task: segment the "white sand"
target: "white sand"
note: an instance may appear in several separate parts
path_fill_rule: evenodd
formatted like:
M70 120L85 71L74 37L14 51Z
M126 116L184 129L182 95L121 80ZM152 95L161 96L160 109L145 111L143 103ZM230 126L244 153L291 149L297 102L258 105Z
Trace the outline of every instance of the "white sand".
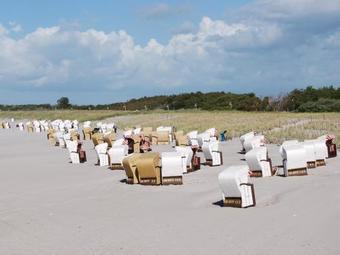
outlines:
M243 155L239 154L240 144L236 139L222 144L224 160L224 167L204 167L199 171L184 176L184 186L153 186L130 185L120 182L126 176L124 171L112 171L104 167L95 166L96 158L91 142L85 142L88 159L88 163L76 165L69 163L67 150L50 146L44 134L30 134L16 130L0 130L0 254L45 254L81 255L92 254L270 254L340 254L339 234L340 230L340 157L327 160L327 166L309 170L309 175L304 177L275 177L254 179L257 202L257 207L245 209L225 208L219 206L221 195L217 181L217 174L227 166L234 164L244 164ZM275 163L279 164L278 146L270 145L270 153ZM164 150L170 147L162 146L156 150Z

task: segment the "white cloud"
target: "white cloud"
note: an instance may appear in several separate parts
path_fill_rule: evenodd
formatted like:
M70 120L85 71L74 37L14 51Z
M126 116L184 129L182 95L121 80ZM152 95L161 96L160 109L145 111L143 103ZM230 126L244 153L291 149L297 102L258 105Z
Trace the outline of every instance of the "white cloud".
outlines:
M147 18L154 19L163 18L171 16L176 16L186 14L191 11L191 6L185 4L171 5L170 5L166 3L157 3L152 5L146 6L140 10L139 9L139 13L142 17Z
M257 14L251 18L236 19L229 22L203 17L196 30L174 35L166 44L159 43L156 39L152 39L144 46L135 43L134 38L125 31L115 31L108 33L92 29L84 31L57 26L44 28L39 28L19 39L14 38L4 26L0 25L0 88L19 90L23 88L30 88L47 91L52 90L64 91L77 90L79 95L88 91L100 91L108 96L106 101L121 100L123 95L127 97L143 96L152 93L180 92L184 90L215 90L252 91L265 95L289 90L297 86L303 87L310 84L319 85L339 85L340 75L337 69L340 64L340 28L327 30L327 34L318 30L304 33L287 28L287 20L280 22L282 15L275 19ZM322 7L317 1L302 0L309 9L303 12L312 13L314 18L323 16L325 12L336 12L338 6L334 0ZM277 9L276 13L288 13L293 6L293 1L271 1L267 0L248 6L249 10L255 6L268 6L272 9ZM294 6L302 13L301 2ZM102 102L99 97L96 102Z

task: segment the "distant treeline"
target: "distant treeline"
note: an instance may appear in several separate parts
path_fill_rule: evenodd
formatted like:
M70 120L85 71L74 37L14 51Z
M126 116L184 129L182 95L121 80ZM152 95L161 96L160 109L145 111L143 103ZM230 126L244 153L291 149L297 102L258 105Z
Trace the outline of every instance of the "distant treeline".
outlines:
M274 97L266 97L260 98L253 93L241 94L222 92L215 92L205 93L199 92L165 96L159 96L145 97L112 104L84 105L72 105L67 97L60 98L55 105L47 104L31 105L0 105L0 110L42 110L65 109L98 110L135 110L142 111L160 109L170 110L189 109L214 110L228 110L251 111L287 111L310 112L340 112L340 88L336 88L332 86L319 88L315 88L311 86L304 89L296 89L285 95Z

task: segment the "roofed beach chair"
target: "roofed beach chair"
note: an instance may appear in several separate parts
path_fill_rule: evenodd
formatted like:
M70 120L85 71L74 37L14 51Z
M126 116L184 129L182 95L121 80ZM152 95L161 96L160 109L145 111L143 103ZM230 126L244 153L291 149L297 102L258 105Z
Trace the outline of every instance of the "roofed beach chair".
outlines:
M53 129L48 129L47 132L47 138L51 145L55 146L57 142L57 138L56 137L57 135L55 130Z
M56 141L56 146L58 146L62 148L65 148L66 146L64 138L64 133L63 131L59 131L56 133L56 137L57 143Z
M250 139L255 136L255 132L253 131L251 132L249 132L241 136L240 135L240 140L242 147L242 151L245 152L245 149L244 144L246 140Z
M316 161L316 166L322 166L326 165L326 159L328 156L328 149L326 144L323 140L319 140L318 139L314 140L307 140L313 142L314 146L314 149Z
M202 148L202 149L206 162L207 165L212 166L218 166L223 164L222 153L219 148L219 142L217 141L211 141L213 142L205 143Z
M100 144L104 143L104 137L103 133L101 133L97 132L97 133L92 134L92 141L94 146L96 146Z
M243 145L244 147L245 152L247 152L255 148L259 147L264 146L264 143L265 139L263 135L257 135L245 140Z
M170 126L161 126L157 128L156 131L159 132L168 132L169 140L170 144L173 141L174 137L173 131L174 133L174 128Z
M168 131L159 131L155 132L157 133L157 144L169 144L171 142L170 137L170 135Z
M129 155L125 157L124 157L122 162L127 178L127 184L135 184L139 183L139 177L137 169L137 161L141 156L143 154L139 153L133 153Z
M114 130L110 131L104 134L104 139L103 137L104 142L108 143L108 147L112 147L112 141L113 143L116 139L116 133L115 133L112 131Z
M98 162L99 166L108 166L109 164L109 157L107 152L108 146L108 144L106 143L102 143L95 146L96 154L97 152Z
M300 144L291 144L293 145L288 145L283 147L282 149L283 165L283 172L284 176L298 176L307 175L307 157L305 148Z
M159 153L151 152L147 152L149 153L142 153L140 158L137 161L136 166L137 164L137 169L138 171L140 184L145 185L160 185L161 183L160 161L160 157Z
M190 131L192 132L187 133L188 141L189 139L189 144L193 147L199 147L198 140L198 131L196 130L194 131Z
M93 129L90 127L85 127L82 129L83 135L83 140L88 140L92 139L92 133Z
M27 131L30 132L28 133L33 132L34 128L32 122L27 122L26 125Z
M326 144L328 152L328 154L327 158L332 158L337 156L337 149L336 145L334 141L335 141L335 136L333 135L324 135L317 138L319 140L323 140Z
M80 159L79 154L77 148L78 150L78 142L76 141L68 141L66 142L67 148L70 154L71 162L74 164L78 164L80 163Z
M295 145L299 144L299 141L297 140L286 140L288 141L284 141L279 148L279 151L283 159L283 151L284 147L290 146L291 145Z
M268 158L268 149L265 147L258 147L249 151L245 154L245 158L247 163L249 167L251 177L265 177L272 176L272 163L270 158Z
M151 137L153 130L153 128L151 127L143 127L142 130L142 132L144 135L145 136Z
M162 152L161 157L161 169L162 185L167 185L172 184L176 185L179 184L183 184L183 163L186 168L186 162L183 162L182 157L182 154L179 152Z
M126 145L115 145L117 146L113 146L108 150L108 154L110 159L110 166L112 170L117 169L123 169L123 163L122 165L123 160L128 154L128 146Z
M199 147L202 148L205 143L209 143L210 141L211 136L210 133L206 132L202 133L201 133L197 135L197 139Z
M251 207L256 205L254 186L249 180L248 167L247 165L240 165L238 166L231 166L221 172L218 176L219 185L222 191L222 195L223 205L229 207L233 207L244 208Z
M182 163L183 173L187 173L189 170L189 173L192 169L192 164L193 152L190 146L176 146L175 148L177 152L179 152L182 156Z

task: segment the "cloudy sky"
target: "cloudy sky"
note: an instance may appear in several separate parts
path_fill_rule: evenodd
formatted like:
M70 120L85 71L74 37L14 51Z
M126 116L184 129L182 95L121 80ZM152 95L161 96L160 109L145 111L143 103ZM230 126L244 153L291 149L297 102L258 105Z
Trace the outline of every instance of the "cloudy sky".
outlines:
M303 88L307 86L340 85L340 0L259 0L255 1L239 0L187 0L159 1L68 0L49 1L43 0L0 0L0 104L39 103L55 103L60 96L68 96L72 103L83 104L107 103L120 101L135 97L196 91L209 91L254 92L260 95L277 95L295 88Z

